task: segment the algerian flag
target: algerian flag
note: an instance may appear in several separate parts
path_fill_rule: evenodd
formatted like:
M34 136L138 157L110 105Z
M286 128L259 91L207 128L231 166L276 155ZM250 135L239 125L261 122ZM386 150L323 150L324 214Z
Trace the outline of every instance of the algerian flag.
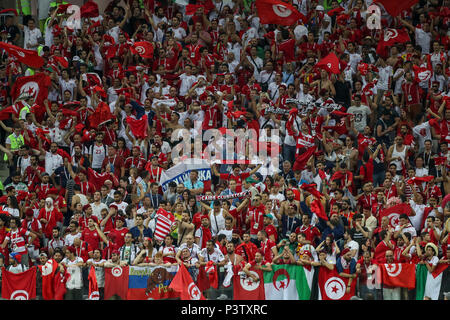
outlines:
M302 267L304 266L290 265L272 265L272 272L264 272L264 283L266 300L310 300L312 277L314 271L313 267L310 272Z
M427 268L425 264L418 264L416 271L416 300L422 300L426 296L430 297L433 300L443 300L443 292L449 291L450 273L450 269L448 264L438 264L433 273L430 273Z

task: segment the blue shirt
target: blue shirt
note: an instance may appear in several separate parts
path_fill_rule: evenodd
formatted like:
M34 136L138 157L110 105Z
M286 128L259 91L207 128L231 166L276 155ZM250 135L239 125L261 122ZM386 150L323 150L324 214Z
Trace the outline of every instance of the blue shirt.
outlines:
M353 258L352 257L349 267L349 273L348 270L344 273L348 273L353 274L356 272L356 260ZM344 272L344 270L342 266L341 260L341 256L339 256L336 260L336 268L338 273L340 273Z
M133 238L133 239L137 239L140 235L140 231L137 226L133 227L128 231L132 234ZM150 228L146 228L144 225L143 236L143 237L147 237L152 238L152 231Z
M197 180L193 185L191 180L188 180L184 182L184 186L188 189L192 190L193 189L197 189L204 188L204 186L203 182Z

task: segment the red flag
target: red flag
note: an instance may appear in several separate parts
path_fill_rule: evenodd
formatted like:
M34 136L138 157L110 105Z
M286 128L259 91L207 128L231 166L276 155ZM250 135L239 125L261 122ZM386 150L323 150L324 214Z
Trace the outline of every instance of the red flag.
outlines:
M86 81L89 87L100 86L102 86L102 81L98 74L96 73L87 73L81 76L84 78L82 79Z
M98 5L93 1L87 1L80 9L81 17L85 18L86 17L95 17L99 16L99 12Z
M388 208L384 210L380 213L380 219L385 216L387 216L390 222L390 224L394 229L399 223L399 217L401 214L405 214L410 215L412 211L410 205L407 203L402 203L389 208Z
M393 17L397 17L403 10L407 10L409 9L416 4L420 0L403 0L399 1L383 0L375 0L374 2L382 4L386 11Z
M168 288L172 288L175 292L180 292L180 296L181 300L206 300L202 293L192 279L189 273L184 264L181 264L177 273Z
M66 283L69 279L70 278L70 274L69 274L66 269L62 275L59 271L56 273L54 277L54 299L52 300L64 300L64 296L67 290L66 287Z
M341 73L340 72L340 63L338 58L335 53L332 52L318 62L317 61L316 67L318 67L324 69L330 73L337 74Z
M215 266L213 265L213 261L209 260L211 261L208 261L205 267L205 271L208 277L210 285L210 287L212 287L216 289L218 288L218 279L217 266Z
M4 42L0 42L0 48L3 48L9 55L13 56L20 62L32 68L37 69L41 68L45 62L42 57L38 55L37 51L29 50Z
M99 300L100 296L99 294L99 290L96 276L95 271L95 267L93 266L91 266L90 271L88 276L89 286L89 294L88 299L91 300Z
M257 9L258 15L262 24L276 24L280 25L289 26L296 24L298 20L307 21L306 17L290 4L279 0L256 0L255 4Z
M126 121L129 126L131 131L136 138L140 138L145 139L148 135L147 131L148 125L147 115L145 113L145 115L140 118L142 119L135 119L129 116L126 117Z
M320 267L318 279L319 288L322 300L348 300L355 295L357 281L354 278L351 284L349 293L345 292L348 285L349 279L347 278L340 277L336 269L330 270L325 267Z
M129 270L129 266L123 267L118 266L111 268L105 268L105 278L104 299L108 300L111 296L116 295L120 296L123 300L127 299L128 290Z
M410 41L410 38L408 32L404 29L397 29L389 28L385 30L384 31L379 41L378 40L378 45L376 50L377 54L378 54L386 58L388 54L388 48L393 46L395 44L400 43L404 43Z
M159 208L156 214L157 218L154 235L155 239L160 240L162 240L170 233L172 224L175 220L175 216L162 208Z
M293 170L295 171L298 170L302 170L305 168L306 164L311 157L314 153L316 149L316 146L313 146L309 148L308 147L307 151L302 154L298 156L296 156L296 160L294 164Z
M415 81L419 83L428 81L433 76L433 72L432 70L425 67L423 67L413 66L413 68L415 76Z
M326 221L328 221L328 217L326 213L323 205L321 201L317 199L316 199L311 202L310 206L311 211L315 213L318 217Z
M43 105L44 100L48 98L48 89L51 84L51 78L43 73L38 73L31 76L26 76L17 78L13 85L11 89L11 95L14 101L21 96L27 94L33 96L37 105Z
M55 293L54 282L54 278L57 271L58 273L58 264L54 259L50 259L43 265L39 265L38 267L41 273L42 277L42 295L44 300L53 300L54 298Z
M131 47L131 51L133 54L137 54L143 58L153 58L153 54L154 50L153 46L150 42L146 41L135 42Z
M415 288L415 278L416 265L408 263L399 263L397 264L381 264L377 265L381 268L382 274L382 280L384 285L394 287L402 287L406 288L411 289Z
M111 180L113 183L113 185L118 185L117 177L114 174L105 172L100 174L96 172L96 171L89 167L88 169L88 173L87 174L89 182L91 182L98 191L104 184L106 180Z
M17 116L19 115L16 111L16 109L12 106L8 106L0 111L0 120L6 120L11 118L11 114L13 113Z
M67 59L64 57L54 56L54 58L63 68L67 68L69 67L69 63Z
M24 272L18 273L14 273L7 271L3 266L2 271L2 298L9 300L30 300L36 298L36 267L33 267L28 270Z
M327 15L331 17L344 11L346 10L342 7L337 7L337 8L330 10L327 12Z
M258 281L255 282L251 277L240 278L242 277L236 273L233 277L233 296L234 300L265 300L265 296L264 279L262 270L258 270L252 267L249 271L252 274L258 277Z
M98 127L106 122L115 118L113 114L112 114L108 105L104 102L100 102L94 112L88 118L90 128L93 128L98 129Z
M425 176L423 177L415 177L411 178L406 182L409 184L422 184L424 182L431 182L429 181L433 180L434 176Z

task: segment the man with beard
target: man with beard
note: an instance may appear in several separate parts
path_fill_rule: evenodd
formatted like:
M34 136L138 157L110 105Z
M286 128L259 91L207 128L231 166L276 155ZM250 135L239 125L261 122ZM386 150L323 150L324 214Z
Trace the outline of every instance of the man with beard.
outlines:
M255 259L255 255L258 250L257 246L252 242L251 241L250 233L247 230L243 235L243 242L240 244L236 246L236 250L235 250L238 255L242 256L245 261L249 262Z
M287 199L281 202L280 210L278 216L277 214L277 218L280 222L282 215L287 214L289 206L289 205L294 204L297 206L297 212L295 213L299 213L300 203L299 201L295 200L295 195L293 190L292 189L288 189L286 192L286 197Z
M332 234L335 240L338 241L343 238L344 231L344 227L341 221L337 212L336 212L331 215L330 220L326 222L326 226L323 230L322 235L322 241L326 239L326 237L330 234Z
M59 228L58 227L54 227L52 231L52 238L48 243L47 249L50 256L53 256L57 249L63 249L65 245L65 243L64 239L62 239Z
M49 174L50 175L52 175L57 168L63 165L64 162L62 156L58 154L58 146L57 144L53 142L50 146L50 152L44 150L42 146L42 142L40 137L38 136L37 136L39 144L38 147L40 151L40 154L45 156L45 172Z
M126 266L128 262L120 260L120 254L118 250L114 250L111 254L111 259L109 259L104 263L104 267L107 268L111 268L117 266Z
M74 154L72 158L72 163L71 161L72 166L76 166L77 167L81 170L85 171L90 167L90 163L88 157L82 154L82 149L83 147L81 143L78 143L74 144Z

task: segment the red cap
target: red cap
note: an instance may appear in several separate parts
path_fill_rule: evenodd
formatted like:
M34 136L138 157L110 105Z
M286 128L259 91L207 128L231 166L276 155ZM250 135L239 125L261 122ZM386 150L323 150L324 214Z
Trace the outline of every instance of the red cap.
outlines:
M29 217L34 215L34 211L30 208L28 208L25 213L26 216L30 216Z
M119 255L120 254L119 250L114 250L113 249L112 254L116 254Z
M87 204L83 206L83 211L85 211L92 206L89 204Z

